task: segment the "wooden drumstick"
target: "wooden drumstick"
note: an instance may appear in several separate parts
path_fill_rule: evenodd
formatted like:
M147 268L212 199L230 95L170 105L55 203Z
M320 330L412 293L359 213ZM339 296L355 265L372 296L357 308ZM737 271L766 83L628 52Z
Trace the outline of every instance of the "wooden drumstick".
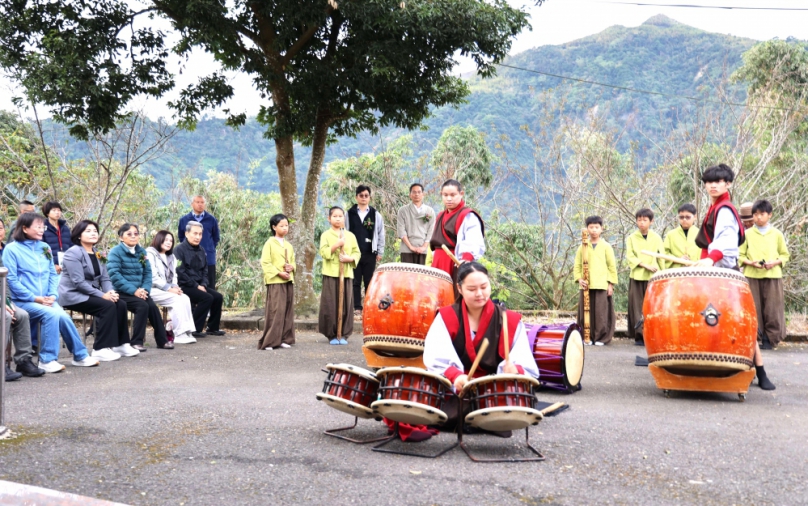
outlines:
M697 262L670 255L659 253L652 252L647 250L641 250L640 253L651 256L657 258L662 259L687 266L696 266Z
M442 248L445 253L452 259L454 263L458 266L461 264L460 260L452 253L446 245L442 245Z
M467 375L470 380L473 376L483 356L487 349L489 342L486 337L482 342L475 359ZM465 393L465 386L459 396L462 397Z
M337 338L341 338L342 337L344 294L344 266L341 258L339 259L339 278L338 301L338 307ZM343 252L345 247L340 247L338 251L340 258ZM340 239L344 239L344 233L342 229L340 231Z
M562 407L566 404L562 402L557 402L541 410L542 415L546 415L553 412Z
M502 330L503 328L504 350L504 354L505 364L507 365L510 363L509 358L509 340L508 325L507 312L504 308L502 311L503 323Z

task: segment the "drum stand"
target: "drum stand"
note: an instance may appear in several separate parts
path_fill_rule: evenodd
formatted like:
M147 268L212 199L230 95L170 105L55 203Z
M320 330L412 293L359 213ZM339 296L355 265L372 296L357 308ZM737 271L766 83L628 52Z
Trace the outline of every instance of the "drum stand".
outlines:
M545 457L535 448L530 444L529 435L529 426L525 428L525 435L526 447L538 457L508 458L501 458L489 459L479 458L473 455L471 451L467 447L463 439L463 422L461 419L460 429L458 433L458 442L460 446L470 459L475 462L492 463L504 463L527 462L533 462L544 461Z
M434 454L424 454L381 448L399 436L399 424L397 421L394 426L394 430L393 435L383 442L373 447L371 451L378 452L417 457L434 459L446 453L461 444L461 439L459 436L457 442L445 448Z
M351 426L339 428L331 429L324 431L324 434L356 444L365 444L382 441L387 442L397 436L397 432L391 436L387 436L363 440L354 439L343 435L335 434L337 432L350 430L356 428L358 421L358 417L355 417L354 424Z

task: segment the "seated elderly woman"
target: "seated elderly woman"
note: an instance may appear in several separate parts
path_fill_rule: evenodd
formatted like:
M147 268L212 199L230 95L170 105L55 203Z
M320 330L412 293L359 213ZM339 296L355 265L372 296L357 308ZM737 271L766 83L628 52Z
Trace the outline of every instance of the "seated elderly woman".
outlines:
M106 258L96 251L95 246L99 239L99 228L97 223L89 220L82 220L71 231L71 241L77 246L72 246L64 255L62 263L63 270L59 285L59 299L65 309L76 311L94 316L97 327L92 355L102 361L113 361L125 356L129 357L138 355L139 351L131 347L128 328L126 303L120 299L111 282L106 267Z
M178 287L173 251L174 247L174 237L172 233L166 230L160 230L155 236L150 246L146 249L153 274L153 284L150 294L152 299L161 306L168 307L170 311L172 330L175 337L174 342L178 344L190 344L198 342L192 335L195 329L190 298Z
M109 252L107 265L110 279L121 300L125 302L129 311L134 314L133 332L131 337L132 347L141 352L147 351L144 345L147 322L151 324L154 331L154 337L158 348L165 349L174 349L173 343L167 341L165 328L159 308L150 296L153 275L151 266L145 251L139 244L140 232L136 224L126 223L119 228L118 233L121 242Z
M3 262L8 271L7 280L12 302L29 314L30 321L34 324L41 323L39 368L51 373L64 370L64 366L57 361L59 350L59 339L60 333L68 349L73 355L72 365L77 366L95 366L99 364L99 360L89 355L70 317L57 302L58 296L57 288L59 281L53 262L53 253L48 245L41 240L45 229L45 217L34 213L27 213L20 216L14 231L15 241L3 249Z

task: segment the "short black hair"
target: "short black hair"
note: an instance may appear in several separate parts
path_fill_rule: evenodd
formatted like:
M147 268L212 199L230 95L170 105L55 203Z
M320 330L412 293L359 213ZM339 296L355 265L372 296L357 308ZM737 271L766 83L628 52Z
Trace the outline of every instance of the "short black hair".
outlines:
M139 232L139 226L133 223L125 223L118 229L117 233L118 237L122 237L124 233L128 231L133 227Z
M686 212L688 212L694 215L694 216L697 215L697 211L696 206L690 203L686 203L684 204L683 204L678 208L677 213Z
M21 201L20 201L19 205L21 206L23 205L30 206L34 206L34 203L26 199Z
M172 236L172 247L165 252L166 256L173 254L173 249L176 244L176 240L174 236L170 231L166 230L159 230L155 235L152 241L150 246L160 253L162 253L162 245L165 240L168 236Z
M424 190L424 188L422 184L420 183L414 183L410 185L409 190L411 192L415 186L420 187L423 192Z
M356 187L355 195L360 195L358 194L365 192L363 191L367 191L369 195L373 195L370 187L366 185L360 185Z
M33 213L26 213L19 216L12 236L15 241L20 243L29 239L24 233L23 228L31 228L35 222L39 221L44 224L46 222L47 218L39 214L31 212Z
M654 217L654 214L652 210L648 208L642 208L635 213L635 219L637 219L643 217L649 218L650 221L653 221Z
M597 224L601 226L602 228L603 224L603 220L601 217L597 215L592 215L594 216L590 216L585 219L585 225L588 226L592 224Z
M81 236L86 229L89 225L93 225L96 229L96 230L100 235L100 228L98 224L94 221L85 219L79 222L72 228L71 233L71 242L75 245L81 245Z
M58 202L52 201L48 201L50 202L45 203L42 209L45 216L48 216L51 210L55 208L57 208L61 211L63 210L61 206Z
M735 174L731 167L722 163L718 165L710 167L703 172L701 179L703 183L712 182L717 182L722 180L728 183L733 182Z
M286 220L288 223L288 218L284 214L280 213L273 215L270 219L270 232L271 236L275 236L275 231L273 227L277 226L281 221Z
M338 206L332 206L331 208L330 206L328 213L328 217L330 218L335 210L339 210L345 215L344 209L342 207Z
M773 207L771 203L767 200L761 199L754 202L752 209L752 213L760 212L765 213L771 214L773 211Z
M460 182L455 179L447 179L441 186L441 190L446 187L449 186L455 186L459 192L463 191L463 188Z

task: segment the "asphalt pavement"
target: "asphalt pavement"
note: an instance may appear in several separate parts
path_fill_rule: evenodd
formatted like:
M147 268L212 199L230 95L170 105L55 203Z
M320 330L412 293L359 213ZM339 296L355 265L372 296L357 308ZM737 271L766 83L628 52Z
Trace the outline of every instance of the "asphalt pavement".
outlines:
M360 337L355 335L348 346L330 346L320 334L298 333L298 343L289 350L256 351L256 332L206 338L193 345L178 345L174 351L151 349L145 354L92 368L67 367L65 372L7 384L6 422L17 438L0 442L0 479L136 505L408 504L796 504L808 502L808 375L808 345L791 343L764 355L768 372L778 389L767 393L753 385L745 402L730 394L674 393L668 399L657 389L647 368L633 366L635 355L645 352L622 339L607 347L587 348L582 390L572 395L541 391L540 400L568 402L572 408L531 428L531 442L545 454L545 462L509 464L474 463L458 448L435 460L384 454L323 435L322 430L349 425L353 419L314 399L326 376L320 369L328 362L364 365ZM526 455L520 433L509 440L473 435L466 442L485 456ZM429 452L455 441L451 434L443 434L423 444L394 443L397 448ZM380 422L360 420L355 437L384 436L385 428Z

